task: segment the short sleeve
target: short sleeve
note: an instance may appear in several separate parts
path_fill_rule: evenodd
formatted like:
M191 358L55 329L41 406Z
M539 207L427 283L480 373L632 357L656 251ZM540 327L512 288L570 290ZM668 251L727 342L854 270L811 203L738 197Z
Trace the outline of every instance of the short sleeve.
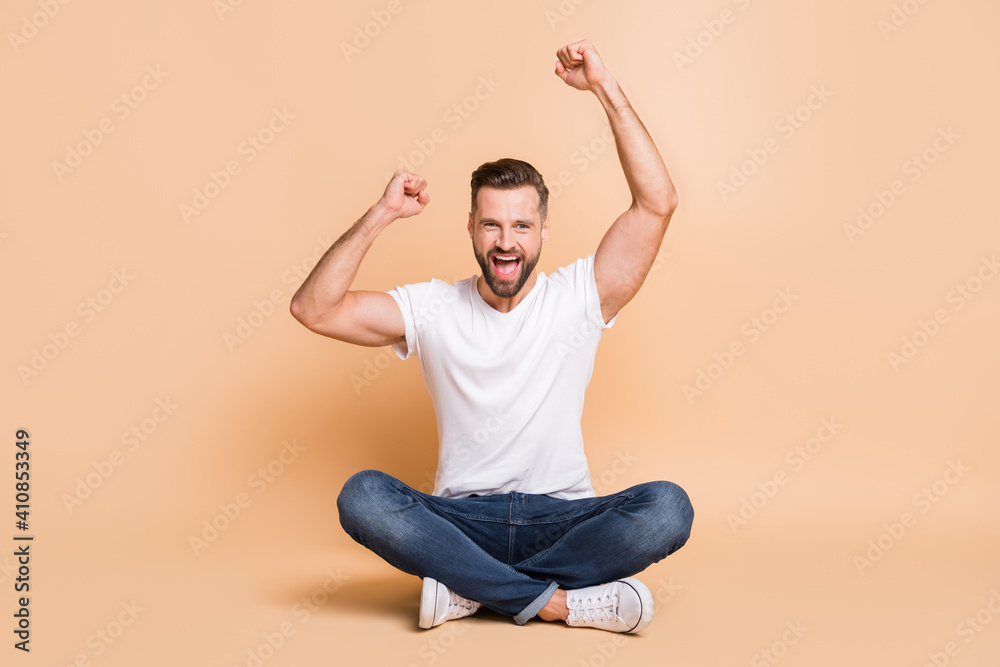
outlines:
M601 329L610 329L617 319L617 313L606 324L601 312L600 297L598 293L594 271L595 253L554 271L553 277L568 284L576 295L579 302L583 307L587 320L593 322Z
M386 292L395 300L401 311L405 327L405 342L391 344L391 346L401 360L407 360L416 350L417 340L413 304L413 289L417 285L405 285Z
M415 354L419 357L422 353L423 344L421 339L427 337L427 332L433 330L440 315L446 306L455 302L457 291L456 287L438 279L432 279L431 281L400 286L387 292L396 302L403 316L405 329L405 342L396 343L391 346L399 358L404 360Z

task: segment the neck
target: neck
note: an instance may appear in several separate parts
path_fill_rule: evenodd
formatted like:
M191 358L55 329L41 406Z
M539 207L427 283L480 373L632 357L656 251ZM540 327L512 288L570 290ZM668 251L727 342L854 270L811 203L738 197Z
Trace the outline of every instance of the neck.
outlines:
M487 284L483 276L481 274L477 281L477 288L480 294L486 303L499 312L504 313L510 312L514 308L523 300L532 289L537 281L537 273L533 271L529 278L516 295L508 298L500 297L494 294Z

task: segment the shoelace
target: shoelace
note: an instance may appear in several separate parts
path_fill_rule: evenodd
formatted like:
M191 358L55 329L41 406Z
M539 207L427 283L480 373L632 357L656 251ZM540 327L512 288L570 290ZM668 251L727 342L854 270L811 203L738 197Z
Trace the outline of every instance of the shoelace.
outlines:
M569 610L575 620L584 620L593 621L614 620L619 619L618 612L618 593L609 593L604 596L596 600L590 597L576 601L575 608Z

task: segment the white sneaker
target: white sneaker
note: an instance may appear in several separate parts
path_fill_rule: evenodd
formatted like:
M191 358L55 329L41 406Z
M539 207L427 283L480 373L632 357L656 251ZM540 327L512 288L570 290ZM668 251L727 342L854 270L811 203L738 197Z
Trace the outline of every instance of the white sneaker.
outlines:
M592 627L615 632L636 633L648 626L653 617L653 598L648 588L641 582L633 578L625 578L607 584L566 591L566 603L569 614L566 624L576 627Z
M481 603L466 599L454 593L443 584L432 578L424 576L419 615L419 627L425 629L431 628L448 621L468 616L474 613L481 607Z

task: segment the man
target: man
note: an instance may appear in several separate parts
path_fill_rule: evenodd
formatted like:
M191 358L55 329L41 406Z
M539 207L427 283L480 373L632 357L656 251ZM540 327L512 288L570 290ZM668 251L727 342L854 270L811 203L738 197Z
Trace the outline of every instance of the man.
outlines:
M571 87L594 93L607 112L633 202L609 229L595 253L549 275L533 272L549 230L548 191L540 174L524 161L505 159L481 165L473 174L468 230L482 274L451 285L439 280L399 287L388 292L348 290L374 237L395 220L419 214L429 201L425 178L397 170L380 199L325 254L291 301L292 316L314 332L358 345L392 346L402 360L417 354L434 404L439 433L439 463L433 495L423 493L382 472L369 470L351 476L337 500L342 526L356 540L399 569L423 578L419 626L425 629L475 612L482 604L523 624L533 617L620 632L640 632L652 619L653 601L647 586L630 577L682 547L689 537L693 511L685 491L670 482L647 482L608 496L594 497L579 424L599 338L639 289L653 262L678 199L656 146L592 44L585 40L560 48L555 73Z

